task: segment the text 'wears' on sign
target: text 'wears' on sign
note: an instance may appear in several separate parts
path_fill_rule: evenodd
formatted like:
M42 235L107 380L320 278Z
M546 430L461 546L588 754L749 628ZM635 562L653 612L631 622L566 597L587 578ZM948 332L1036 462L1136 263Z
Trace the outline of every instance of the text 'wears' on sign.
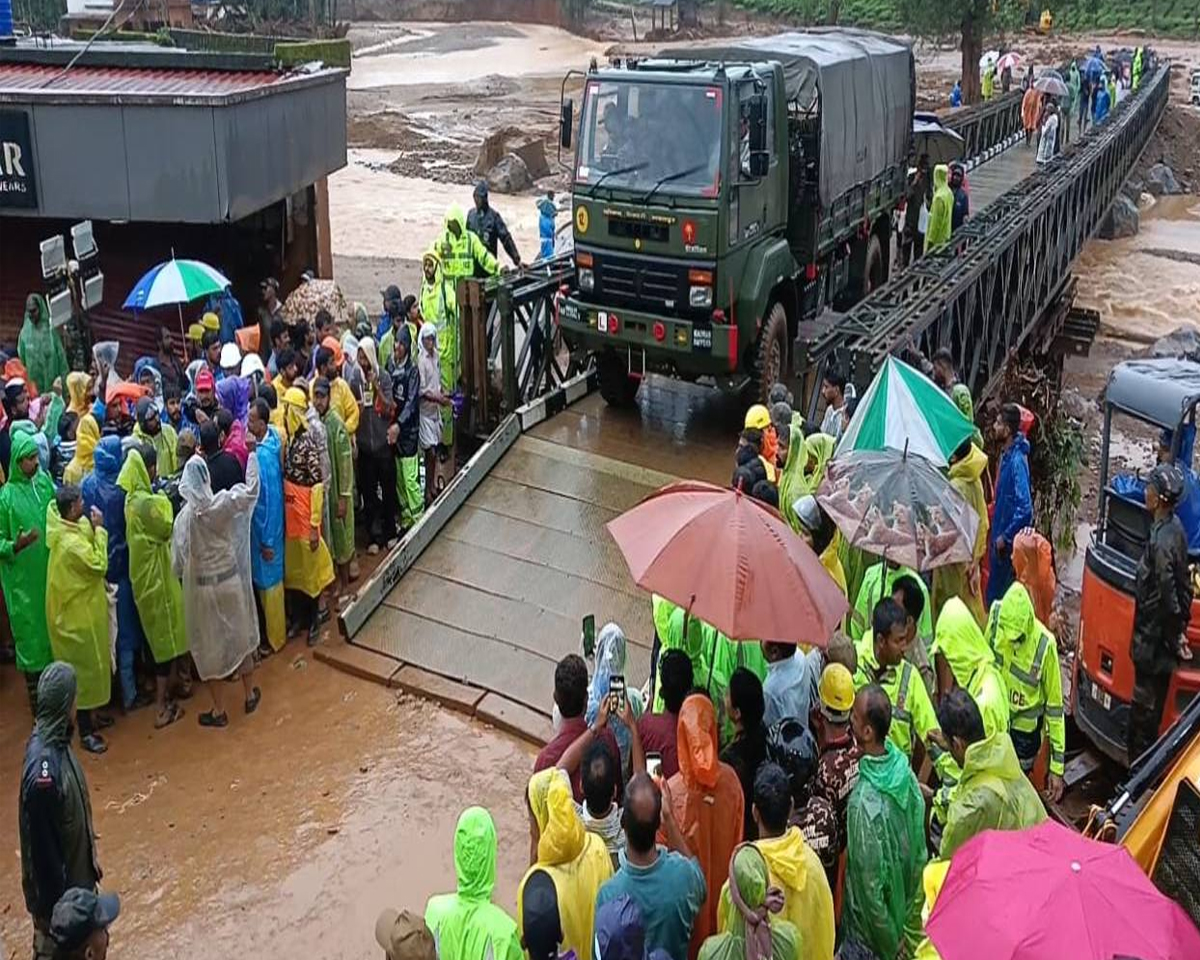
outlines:
M0 111L0 208L37 208L36 174L30 129L29 115L21 111Z

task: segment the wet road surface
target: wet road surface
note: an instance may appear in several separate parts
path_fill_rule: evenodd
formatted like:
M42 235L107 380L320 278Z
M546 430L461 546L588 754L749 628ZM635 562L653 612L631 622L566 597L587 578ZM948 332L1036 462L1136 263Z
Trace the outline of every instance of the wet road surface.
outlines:
M594 614L598 629L611 619L621 625L629 640L627 677L638 686L647 678L652 632L649 597L634 584L604 524L675 478L696 478L727 485L745 401L709 387L650 376L642 386L636 409L610 409L597 393L587 397L517 440L357 635L353 642L442 675L495 691L544 714L550 714L554 666L563 655L578 651L582 617Z
M91 789L104 887L122 895L122 913L114 929L110 957L188 960L261 956L377 960L373 921L386 905L423 911L428 895L453 889L452 836L459 812L471 803L487 806L496 820L500 843L496 901L511 911L528 855L527 819L522 797L533 757L528 747L478 723L327 668L294 643L266 663L257 676L264 695L260 709L249 719L233 708L226 730L204 730L195 722L204 700L193 698L182 721L162 731L153 730L152 709L117 720L106 756L79 755ZM0 672L0 767L7 771L0 800L0 843L9 864L0 873L0 928L9 956L26 957L31 932L21 893L16 808L18 775L29 725L23 682L10 666Z

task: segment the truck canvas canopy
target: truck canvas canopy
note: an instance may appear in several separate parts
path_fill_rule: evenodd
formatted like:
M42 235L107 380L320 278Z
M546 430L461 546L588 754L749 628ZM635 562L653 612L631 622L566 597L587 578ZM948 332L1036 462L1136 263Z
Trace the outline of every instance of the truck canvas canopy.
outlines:
M712 46L694 45L663 50L661 56L674 59L722 63L752 63L779 62L783 68L787 99L803 112L820 106L819 200L823 208L852 187L867 182L892 165L907 163L914 98L914 71L911 48L888 37L865 31L839 29L826 31L794 32L769 37L738 39Z
M1113 368L1106 390L1105 398L1108 403L1132 413L1161 427L1174 429L1200 400L1200 366L1193 362L1171 358L1150 358L1125 361Z

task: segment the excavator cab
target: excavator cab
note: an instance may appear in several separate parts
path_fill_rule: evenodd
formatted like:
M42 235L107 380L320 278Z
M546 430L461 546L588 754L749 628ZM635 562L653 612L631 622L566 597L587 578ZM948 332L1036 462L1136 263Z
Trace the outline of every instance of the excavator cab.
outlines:
M1128 360L1114 367L1106 388L1096 524L1085 558L1072 712L1079 728L1099 750L1127 768L1136 758L1127 757L1127 729L1135 675L1131 654L1137 568L1149 536L1151 518L1144 504L1144 479L1136 474L1110 472L1114 456L1129 458L1130 445L1148 450L1157 439L1160 459L1171 458L1184 470L1185 494L1176 510L1187 533L1194 579L1200 562L1200 487L1193 458L1197 407L1200 403L1200 364L1171 358ZM1200 690L1200 660L1199 656L1173 674L1160 732L1167 730ZM1187 638L1194 650L1200 650L1200 592L1197 588Z

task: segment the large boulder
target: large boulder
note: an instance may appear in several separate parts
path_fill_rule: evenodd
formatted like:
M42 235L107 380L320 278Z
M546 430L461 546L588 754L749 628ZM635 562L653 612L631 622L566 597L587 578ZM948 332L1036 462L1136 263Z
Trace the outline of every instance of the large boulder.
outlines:
M531 179L536 180L549 175L551 172L545 156L544 142L540 137L532 136L514 127L503 127L488 135L480 146L474 170L477 176L484 177L508 155L513 154L519 157L525 165Z
M503 194L515 194L527 189L534 184L525 162L516 153L509 153L502 157L487 173L486 180L491 191Z
M1153 165L1147 173L1146 186L1147 191L1156 196L1181 194L1183 191L1172 169L1167 164L1160 162Z
M1140 224L1140 216L1137 206L1123 193L1118 195L1101 224L1098 234L1101 239L1113 239L1131 237L1138 233Z
M1130 177L1123 185L1121 191L1123 193L1136 204L1139 203L1141 194L1147 190L1143 181L1134 177Z

